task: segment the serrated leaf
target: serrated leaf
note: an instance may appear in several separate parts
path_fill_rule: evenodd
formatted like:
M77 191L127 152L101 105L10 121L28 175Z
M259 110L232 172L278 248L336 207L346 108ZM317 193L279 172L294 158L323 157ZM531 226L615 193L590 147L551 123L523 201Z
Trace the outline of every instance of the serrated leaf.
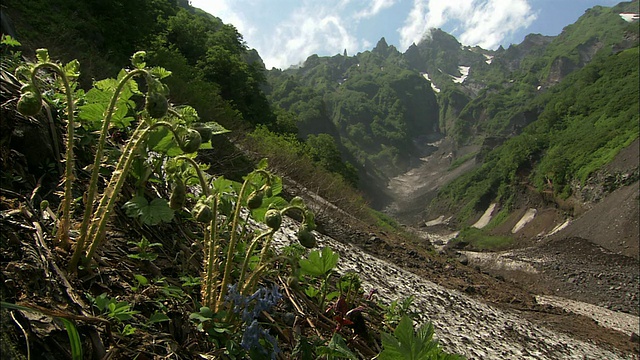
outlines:
M144 207L140 210L140 220L144 223L150 225L156 225L162 222L171 222L173 218L174 214L174 210L170 208L167 200L159 198L157 198L151 201L148 206Z
M268 166L268 159L266 158L262 158L259 162L256 167L257 170L266 170Z
M338 357L339 358L344 358L352 360L357 360L358 358L347 346L343 338L338 333L334 333L334 334L328 345L320 347L318 349L317 355L326 355L330 358Z
M40 63L45 63L50 62L50 59L49 54L47 49L37 49L36 52L36 57Z
M93 124L103 121L103 116L106 109L106 103L90 103L81 106L77 109L79 110L78 117L83 120L84 120Z
M213 122L206 122L205 125L212 130L212 135L217 135L232 132L216 122L211 121Z
M112 115L111 123L121 129L128 127L131 122L126 119L133 119L130 117L126 117L129 109L127 108L125 103L119 103Z
M172 133L168 129L164 128L160 128L151 134L148 139L148 146L153 150L164 154L171 157L183 154L183 152L178 145Z
M172 72L161 67L154 67L150 69L150 73L159 79L163 79L171 75L173 73Z
M107 91L113 93L117 87L118 83L118 80L113 79L109 78L110 79L105 79L98 81L94 82L94 87L100 90Z
M302 272L314 276L320 276L324 275L333 269L336 265L339 258L339 254L333 251L328 247L324 247L321 251L317 250L310 252L307 259L301 259L299 262Z
M106 106L109 102L114 91L107 91L98 89L94 87L89 90L84 96L84 100L88 103L104 103L106 109Z
M148 205L148 201L142 196L136 196L125 203L122 208L124 209L127 216L132 217L136 217L140 215L140 209Z
M0 42L1 44L13 47L21 46L21 43L14 38L9 35L7 35L3 34Z
M71 78L76 78L80 75L79 70L80 65L77 59L75 59L70 62L66 64L63 68L66 75Z

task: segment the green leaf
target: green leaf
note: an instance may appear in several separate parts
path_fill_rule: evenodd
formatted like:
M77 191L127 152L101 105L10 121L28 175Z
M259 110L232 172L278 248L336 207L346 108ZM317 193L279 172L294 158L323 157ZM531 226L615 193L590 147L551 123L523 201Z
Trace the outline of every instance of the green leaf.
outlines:
M350 351L341 335L335 332L327 346L319 347L318 350L318 355L327 355L329 359L336 357L354 360L357 360L358 358L354 353Z
M64 65L63 69L66 75L71 78L76 78L80 75L79 71L80 65L77 59L75 59Z
M162 222L171 222L174 215L174 210L170 209L167 199L157 198L150 203L148 207L141 209L141 219L145 224L152 225L156 225Z
M149 281L145 276L136 274L135 276L134 274L134 279L142 286L148 285Z
M201 307L199 312L190 314L189 318L193 320L199 320L197 321L203 322L208 321L213 319L215 315L211 310L209 307Z
M47 49L37 49L36 52L36 56L39 62L41 63L45 63L50 62L50 59L49 54Z
M171 157L179 155L183 153L173 135L169 130L163 127L152 132L148 139L148 146L153 150L167 155Z
M268 166L268 159L266 158L262 158L256 167L257 170L266 170Z
M123 208L129 217L139 217L142 222L149 225L156 225L162 222L169 222L173 219L174 211L170 207L166 199L157 198L148 203L146 199L142 196L136 196L123 205Z
M328 247L324 247L321 251L315 250L310 253L307 259L301 259L299 262L302 272L316 277L324 275L333 269L336 265L339 258L339 254L334 252Z
M320 292L321 291L311 286L310 286L305 289L305 293L308 297L313 298L317 296Z
M83 120L94 123L98 124L98 125L93 126L97 128L100 122L102 122L106 108L106 103L90 103L81 106L77 109L79 110L78 117Z
M105 108L110 101L113 91L103 90L94 87L87 91L84 96L84 100L88 103L104 103Z
M159 323L161 322L170 321L170 319L168 316L161 312L156 311L155 313L150 316L149 321L151 323Z
M281 177L277 176L272 176L271 181L272 195L274 196L278 195L282 192L283 186Z
M118 85L118 80L110 78L106 79L104 79L94 83L94 87L100 90L107 91L108 91L112 93L114 92Z
M415 334L412 320L407 316L403 316L400 322L396 328L393 335L382 333L381 335L383 350L377 357L381 360L395 360L399 359L418 360L443 359L464 359L457 355L448 354L439 348L437 341L432 339L434 332L433 325L429 323L422 325Z
M287 205L287 201L280 197L271 197L269 198L264 198L263 201L262 206L259 208L251 210L251 214L254 219L255 220L260 222L264 221L265 216L267 209L282 209Z
M0 39L0 44L5 45L12 47L22 46L21 45L21 43L9 35L7 35L3 34L1 40Z
M231 132L231 131L225 128L221 125L219 123L215 122L211 121L213 122L205 122L207 123L203 124L212 130L212 135L218 135Z
M64 318L60 318L64 325L68 334L69 338L72 356L72 360L82 360L83 356L82 343L78 332L73 322L69 320Z
M146 65L144 61L145 55L146 57L146 52L144 51L138 51L132 55L131 61L133 66L139 69L143 69Z
M130 126L130 120L126 119L133 119L130 117L125 117L129 110L125 103L119 103L116 108L112 115L111 123L121 129Z
M159 79L163 79L171 75L173 73L172 72L161 67L154 67L150 69L150 72L151 74Z

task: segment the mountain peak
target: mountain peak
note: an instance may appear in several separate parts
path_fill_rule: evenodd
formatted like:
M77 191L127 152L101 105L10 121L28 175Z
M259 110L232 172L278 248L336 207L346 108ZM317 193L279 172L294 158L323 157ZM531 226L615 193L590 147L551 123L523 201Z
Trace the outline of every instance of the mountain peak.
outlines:
M386 41L385 37L382 37L377 43L374 49L373 48L373 52L382 53L386 53L387 49L388 51L389 46Z

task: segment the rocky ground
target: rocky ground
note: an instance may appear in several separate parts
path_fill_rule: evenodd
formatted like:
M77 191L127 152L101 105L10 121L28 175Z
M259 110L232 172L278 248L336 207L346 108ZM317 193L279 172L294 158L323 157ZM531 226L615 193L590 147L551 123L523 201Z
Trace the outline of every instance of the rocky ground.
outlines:
M583 341L605 344L638 355L639 306L638 217L638 181L632 181L612 192L599 184L588 184L583 192L594 201L587 201L584 196L560 207L540 207L540 200L527 198L497 232L512 235L515 240L513 250L495 253L453 250L450 254L455 261L440 267L409 253L413 250L399 250L397 254L388 249L372 251L393 262L448 288L457 289L485 302L516 311L519 316ZM396 202L387 208L389 212L415 224L416 219L405 216L417 210L422 200L432 197L439 184L446 180L438 171L448 172L447 150L435 152L423 159L423 165L391 181L388 191L397 193ZM607 175L600 175L611 183L638 175L638 140L619 155L606 169ZM425 242L441 246L458 233L447 225L447 215L434 219L417 219L423 222L435 220L415 234ZM525 215L537 214L515 234L510 233ZM470 160L460 168L470 168L474 160ZM573 207L573 216L568 216L567 206ZM400 244L403 249L409 244Z

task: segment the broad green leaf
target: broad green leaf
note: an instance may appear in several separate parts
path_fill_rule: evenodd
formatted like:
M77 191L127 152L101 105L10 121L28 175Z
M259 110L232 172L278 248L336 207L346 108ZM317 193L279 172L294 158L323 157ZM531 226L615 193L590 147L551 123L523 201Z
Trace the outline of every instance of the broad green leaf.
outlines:
M167 155L171 157L179 155L183 153L183 152L178 145L172 133L168 129L164 128L160 128L152 132L148 139L148 146L153 150Z
M149 203L143 196L136 196L123 205L123 208L128 216L133 217L139 217L142 222L149 225L156 225L162 222L169 222L173 219L174 211L169 208L168 202L164 199L156 198Z
M155 313L150 316L149 321L151 323L158 323L168 321L170 321L170 318L165 314L161 312L156 311Z
M143 207L148 206L148 201L142 196L136 196L130 200L123 205L123 209L124 209L127 216L132 217L136 217L140 215L140 209Z
M317 250L310 252L307 259L301 259L299 262L302 272L313 276L320 276L324 275L333 269L336 265L339 258L339 254L334 252L328 247L324 247L321 251Z
M106 109L106 103L90 103L81 106L77 109L79 110L78 117L83 120L90 122L94 127L98 128L103 119L104 113Z
M98 89L94 87L87 91L84 96L84 100L88 103L104 103L105 108L110 101L113 91L107 91Z
M280 197L272 197L263 199L262 207L256 209L252 209L251 212L252 217L257 221L261 222L263 221L267 210L272 208L277 209L282 209L287 205L287 201Z
M129 122L125 119L133 119L130 117L126 118L125 116L127 115L129 109L127 108L126 103L119 103L112 115L111 123L121 129L130 126L130 122Z
M272 176L271 181L272 195L274 196L278 195L282 192L283 186L281 177L277 176Z
M143 223L150 225L156 225L162 222L171 222L174 215L174 211L170 208L167 200L161 198L157 198L153 200L148 206L141 209L141 216L140 218Z
M148 285L149 281L146 277L142 275L137 274L135 275L134 276L135 280L142 286Z
M98 81L94 82L94 87L100 90L107 91L113 93L117 87L119 81L114 79L110 78L109 79L105 79Z

